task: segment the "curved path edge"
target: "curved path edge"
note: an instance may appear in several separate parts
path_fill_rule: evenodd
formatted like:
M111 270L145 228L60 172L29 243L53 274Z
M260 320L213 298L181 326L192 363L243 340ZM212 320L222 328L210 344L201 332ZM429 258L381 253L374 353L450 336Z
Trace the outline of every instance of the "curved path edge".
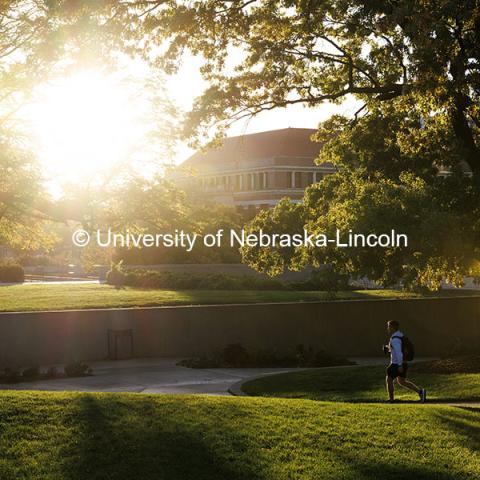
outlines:
M245 383L269 376L274 375L278 375L279 373L271 373L254 376L237 381L228 388L228 393L234 396L253 397L242 390L242 387ZM447 401L446 402L438 401L429 401L427 400L426 405L432 405L471 408L480 409L480 401L475 400L469 401L455 401L451 402ZM361 403L382 404L382 402L336 402L339 403ZM405 401L397 403L397 405L406 404L417 404L418 402ZM295 371L305 370L309 370L307 369L299 369Z

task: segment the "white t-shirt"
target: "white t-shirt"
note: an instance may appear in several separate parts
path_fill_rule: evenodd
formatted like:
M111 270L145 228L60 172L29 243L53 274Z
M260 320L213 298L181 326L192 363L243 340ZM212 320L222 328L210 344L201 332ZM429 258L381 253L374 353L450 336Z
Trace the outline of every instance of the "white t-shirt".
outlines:
M402 337L405 335L399 330L392 334L389 345L390 347L391 360L391 364L402 365L404 360L403 361L402 343L402 339L393 337Z

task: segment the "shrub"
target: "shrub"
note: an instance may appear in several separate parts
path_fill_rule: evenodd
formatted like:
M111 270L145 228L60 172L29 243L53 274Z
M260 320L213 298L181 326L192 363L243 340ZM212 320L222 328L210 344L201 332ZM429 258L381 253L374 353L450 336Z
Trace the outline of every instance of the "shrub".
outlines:
M117 287L122 287L125 283L125 273L122 268L122 264L121 262L117 264L112 264L111 268L106 275L106 279L107 283L113 285Z
M253 275L246 275L240 276L221 273L212 273L198 274L187 272L170 272L136 269L125 271L120 263L112 266L111 270L107 273L107 283L118 287L123 285L142 288L188 290L200 289L205 290L325 290L333 295L336 291L353 289L349 285L348 276L336 273L330 267L325 267L318 271L314 272L308 281L287 283L276 279Z
M64 367L65 374L69 377L76 377L81 376L90 375L92 372L89 366L81 362L76 361L68 364Z
M228 344L224 349L221 354L221 358L225 365L230 366L238 367L246 364L248 360L248 354L245 348L240 344Z
M281 352L274 349L264 349L248 351L240 344L230 344L225 347L222 352L214 354L208 357L191 358L180 361L178 365L194 368L220 368L237 367L268 368L281 367L286 368L305 367L323 367L347 365L353 365L356 363L346 359L333 356L322 350L316 350L311 347L305 348L302 344L289 351Z
M449 358L444 358L436 360L426 361L415 363L412 365L412 369L416 372L420 373L437 374L477 373L480 373L480 355L478 353Z
M348 275L345 275L335 272L331 266L324 266L320 269L312 272L310 279L306 281L292 283L291 285L294 290L315 290L331 292L336 292L342 290L349 290L353 288L349 284L349 279Z
M3 378L6 384L7 383L16 383L20 381L21 377L20 372L14 369L9 368L5 368Z
M40 371L38 367L29 367L22 371L22 379L27 381L30 380L34 380L40 377Z
M107 274L107 283L117 286L129 286L143 288L148 288L190 290L200 289L207 290L284 290L288 288L284 283L277 280L246 275L242 276L229 275L221 273L199 274L194 274L186 272L163 272L148 270L131 270L125 271L118 265L114 265Z
M22 266L18 264L11 262L5 263L0 263L0 282L7 282L5 283L14 282L23 282L25 277L24 270Z
M58 369L54 366L50 366L45 373L45 378L51 379L52 378L56 378L59 374Z
M51 257L47 255L37 254L39 255L31 254L25 254L18 257L18 263L24 266L62 266L67 261L62 261L58 259Z

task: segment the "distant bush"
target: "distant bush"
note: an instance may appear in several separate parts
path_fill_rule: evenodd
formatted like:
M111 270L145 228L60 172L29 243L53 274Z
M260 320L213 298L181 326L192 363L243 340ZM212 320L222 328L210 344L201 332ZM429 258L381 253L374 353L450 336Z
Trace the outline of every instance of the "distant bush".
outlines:
M117 287L121 287L125 284L125 280L126 274L122 267L122 262L112 265L110 270L106 273L106 280L108 284L113 285Z
M474 354L448 358L444 358L435 360L419 362L412 365L412 370L419 373L438 374L478 373L480 373L480 354Z
M66 262L51 257L47 255L39 255L26 254L19 256L17 260L20 265L25 266L62 266Z
M24 270L22 266L16 263L10 262L5 263L0 263L0 282L10 283L11 282L23 282L25 278Z
M249 360L249 356L246 349L240 344L228 344L224 349L221 355L221 359L224 364L229 365L236 367L239 367L246 364Z
M48 368L44 375L46 377L44 378L50 379L55 378L59 376L59 372L57 368L54 366L52 366Z
M42 372L37 366L29 367L23 370L19 370L10 368L5 368L3 372L0 372L0 383L17 383L38 380L52 379L56 378L75 377L90 375L93 375L92 369L86 364L79 362L74 362L67 364L64 368L64 372L59 371L54 365Z
M115 264L107 274L106 279L108 284L119 286L123 285L142 288L175 289L184 290L284 290L289 288L286 284L274 279L265 278L253 276L237 276L220 273L204 274L194 274L187 272L162 272L150 270L132 270L124 271L121 267Z
M4 372L2 376L2 381L6 383L16 383L20 381L22 377L19 371L14 369L9 368L5 368Z
M76 361L68 364L64 367L65 374L69 377L74 377L90 375L92 374L92 372L91 368L87 365L81 362Z
M274 349L262 349L249 351L240 344L229 344L220 352L208 357L191 358L180 361L178 365L194 368L272 368L279 367L283 368L310 367L322 367L348 365L352 365L356 363L345 358L341 358L333 356L322 350L316 350L311 347L306 348L302 345L298 345L296 348L286 352L279 352Z
M29 367L22 371L22 379L26 381L33 380L34 380L40 377L40 371L38 367Z
M295 290L311 291L316 290L320 291L335 292L343 290L349 290L355 288L349 285L349 276L335 272L330 266L324 266L320 269L312 272L310 279L306 281L292 283L291 288Z
M309 280L301 282L284 282L276 279L254 275L244 275L240 276L221 273L205 273L175 272L135 269L125 270L121 263L112 266L108 272L106 278L107 283L118 287L127 286L142 288L159 289L192 290L278 290L315 291L325 291L334 293L343 290L351 290L355 288L349 285L349 279L347 275L338 274L328 267L313 272Z

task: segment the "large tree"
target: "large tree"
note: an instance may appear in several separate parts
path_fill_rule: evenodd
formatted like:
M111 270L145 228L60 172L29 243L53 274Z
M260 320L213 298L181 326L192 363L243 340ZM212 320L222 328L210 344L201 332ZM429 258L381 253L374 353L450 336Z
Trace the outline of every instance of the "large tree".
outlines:
M397 249L244 249L244 261L261 270L277 273L284 268L296 269L306 264L328 262L353 275L365 275L384 284L402 281L406 284L437 288L443 278L461 285L463 275L477 273L479 252L480 118L480 6L478 1L429 1L263 0L227 1L208 0L187 2L135 2L150 7L141 17L143 28L152 33L150 56L166 69L175 70L184 51L204 56L205 65L202 71L211 86L197 101L186 122L185 135L194 137L212 133L212 126L221 131L232 122L264 111L299 103L314 108L326 102L341 102L349 98L357 99L360 108L351 118L336 116L321 125L317 137L323 148L318 162L330 161L337 166L339 172L307 190L303 204L296 206L286 202L256 218L250 228L294 230L305 227L313 232L330 231L336 227L364 233L394 229L410 234L409 247ZM168 46L158 54L152 46L161 43Z
M45 222L73 219L88 222L88 216L84 217L86 206L73 210L70 203L64 199L54 202L49 196L35 150L37 146L32 141L31 125L22 113L35 98L35 92L53 79L84 69L112 71L123 53L139 54L142 50L138 46L140 31L133 28L137 14L135 10L126 9L126 2L94 1L90 2L38 0L11 0L0 2L0 244L27 249L50 246L53 239L45 233ZM161 76L155 72L134 86L144 103L149 103L148 118L142 119L151 126L142 143L133 151L126 152L122 165L118 164L108 172L101 172L103 185L118 178L120 173L126 182L131 180L132 170L145 168L134 159L149 154L162 162L171 150L174 135L172 106L165 94ZM121 14L129 10L132 28ZM150 173L159 171L152 161L148 168ZM100 174L98 171L95 179L98 187ZM129 42L135 45L134 50L128 46ZM88 186L78 187L88 191ZM87 205L93 200L88 198Z
M401 278L406 283L437 287L442 277L460 284L463 274L475 273L478 259L480 161L479 144L480 111L479 102L480 80L480 9L478 1L427 0L417 1L277 0L199 1L147 0L78 2L71 0L3 2L19 14L26 11L20 4L34 5L40 14L23 16L23 22L36 17L40 36L36 44L39 72L46 65L41 56L42 45L49 56L65 49L82 60L82 52L98 51L99 58L117 49L141 56L169 72L176 71L186 51L206 59L202 72L209 85L186 119L185 136L200 139L216 130L220 133L234 121L295 103L317 108L325 102L341 102L352 97L359 102L359 109L351 118L335 117L319 127L318 139L324 145L319 160L333 162L339 171L308 190L303 204L295 207L285 202L254 220L251 229L281 225L284 229L307 225L313 232L338 227L371 231L400 225L411 237L409 248L366 252L353 249L342 251L244 251L245 260L256 267L276 273L281 268L299 268L306 263L330 262L352 274L365 275L386 284Z

